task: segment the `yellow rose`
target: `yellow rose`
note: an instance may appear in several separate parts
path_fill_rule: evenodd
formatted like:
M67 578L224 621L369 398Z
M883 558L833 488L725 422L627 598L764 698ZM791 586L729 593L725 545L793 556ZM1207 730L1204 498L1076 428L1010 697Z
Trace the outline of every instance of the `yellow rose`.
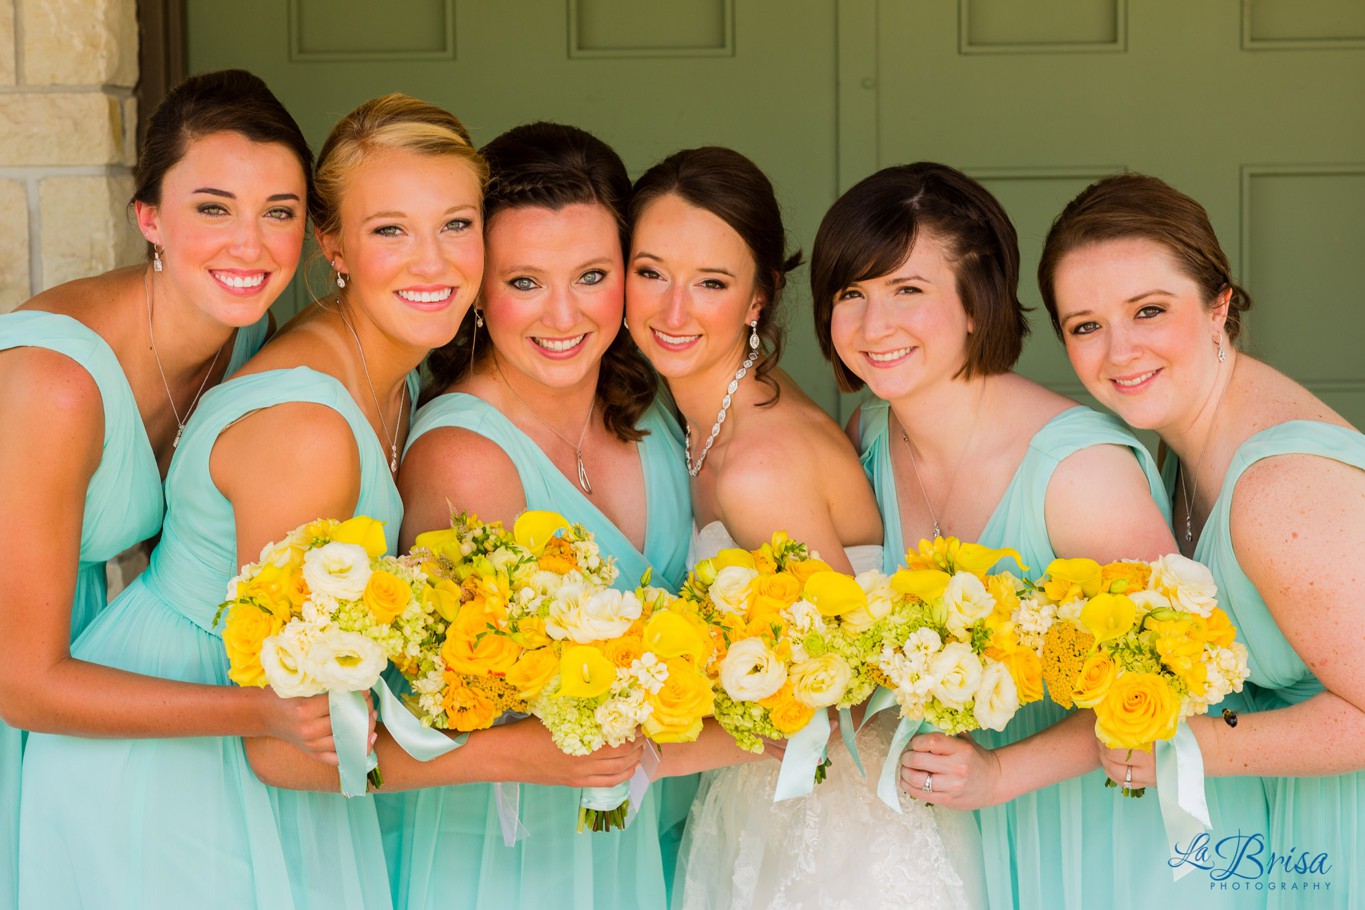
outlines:
M223 635L223 642L230 661L229 678L240 686L262 687L266 685L265 674L260 661L261 648L265 639L279 633L289 618L287 610L279 611L239 602L233 605L227 613Z
M358 515L341 523L334 531L332 537L334 541L362 546L372 559L384 555L388 547L383 527L384 523L363 515Z
M1031 648L1019 647L1009 653L1004 662L1016 684L1020 704L1041 700L1043 696L1043 685L1042 664L1037 654Z
M607 693L616 677L616 667L596 648L584 645L576 645L565 649L560 659L561 688L559 692L561 696L591 699Z
M1147 588L1151 577L1151 569L1147 563L1119 561L1103 565L1101 573L1100 590L1105 592L1130 594Z
M1103 700L1118 672L1118 668L1107 653L1101 650L1089 656L1083 664L1072 693L1075 704L1081 708L1093 708Z
M667 610L654 613L645 626L643 633L643 647L663 659L690 656L695 664L703 658L705 649L702 636L698 628L681 615Z
M536 698L559 670L560 664L559 657L553 648L544 647L524 651L506 675L506 682L516 688L519 696L528 701Z
M812 558L807 560L789 562L786 567L786 572L793 577L804 586L812 576L818 573L834 571L829 564L819 559Z
M802 595L825 617L835 617L867 606L867 596L856 580L847 575L830 570L813 573L806 580Z
M1095 708L1097 737L1109 748L1134 748L1149 749L1153 741L1168 739L1174 735L1179 718L1180 700L1163 678L1155 673L1130 673L1120 674L1111 684L1107 695Z
M646 703L652 707L651 715L641 724L645 734L658 743L684 742L695 741L702 728L702 718L710 714L713 708L713 691L709 679L685 660L676 658L665 661L668 671L667 679L657 692L646 694Z
M517 544L538 555L548 542L555 538L556 533L562 530L569 530L570 525L563 516L555 512L540 510L528 510L519 515L514 523L513 534Z
M627 636L606 641L601 646L604 656L619 668L629 668L633 662L643 655L645 649L640 637Z
M503 674L510 669L522 652L522 647L510 635L491 626L485 613L474 602L463 606L448 629L440 651L441 657L448 667L456 672L474 675Z
M803 729L813 717L815 709L797 700L793 694L793 686L790 679L775 693L759 702L760 706L768 710L771 724L785 736L791 736Z
M796 577L787 572L778 572L770 575L761 575L753 581L752 590L754 601L752 606L753 612L773 613L790 606L802 595L802 584Z
M1091 634L1100 642L1109 641L1124 635L1132 628L1137 614L1136 604L1126 595L1101 593L1090 598L1081 608L1080 617L1082 623Z
M446 713L448 728L463 732L484 729L492 725L498 714L492 701L480 691L469 686L459 673L446 672L445 676L446 688L442 696L442 705Z
M386 625L390 623L407 608L412 599L412 591L406 581L387 571L379 570L373 572L363 594L363 601L377 622Z
M1064 604L1083 597L1092 597L1100 592L1102 569L1099 563L1091 559L1079 558L1077 559L1057 559L1050 563L1046 571L1047 579L1043 585L1043 589L1048 598L1058 604Z

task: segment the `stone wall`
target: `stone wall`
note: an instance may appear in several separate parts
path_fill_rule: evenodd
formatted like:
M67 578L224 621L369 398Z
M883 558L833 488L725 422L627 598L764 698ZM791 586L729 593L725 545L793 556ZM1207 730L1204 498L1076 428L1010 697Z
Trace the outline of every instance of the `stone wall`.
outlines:
M135 158L136 113L132 90L138 78L136 0L0 0L0 312L8 311L36 292L74 278L137 261L143 246L124 208L132 190L131 168Z

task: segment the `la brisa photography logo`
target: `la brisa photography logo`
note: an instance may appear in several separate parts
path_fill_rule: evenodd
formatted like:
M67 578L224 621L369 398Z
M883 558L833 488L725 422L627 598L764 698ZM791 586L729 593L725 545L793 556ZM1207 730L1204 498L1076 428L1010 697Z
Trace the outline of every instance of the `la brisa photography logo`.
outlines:
M1216 839L1205 833L1198 834L1187 844L1176 844L1168 864L1175 869L1190 866L1207 874L1210 891L1272 891L1331 893L1333 861L1327 852L1302 848L1297 845L1270 845L1267 836L1259 832L1246 834L1240 832Z

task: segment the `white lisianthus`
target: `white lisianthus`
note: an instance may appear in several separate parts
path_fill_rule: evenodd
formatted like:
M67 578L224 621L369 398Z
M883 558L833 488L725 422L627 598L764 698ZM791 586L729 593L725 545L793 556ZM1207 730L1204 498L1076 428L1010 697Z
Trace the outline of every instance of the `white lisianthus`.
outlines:
M978 577L968 572L958 572L949 580L941 600L946 610L946 627L955 637L965 637L968 628L976 622L990 615L995 605L995 600Z
M794 664L791 670L794 698L804 704L817 709L832 706L840 700L853 676L851 667L843 657L833 653L826 653L820 657Z
M323 692L327 689L307 671L308 663L303 642L287 631L264 639L262 645L260 660L266 679L276 694L284 698L305 697Z
M973 699L980 682L983 667L980 659L966 643L951 642L930 662L929 675L934 681L930 692L946 707L952 710L962 709Z
M989 661L983 668L974 701L974 715L980 727L999 731L1004 729L1019 707L1017 687L1007 668L997 661Z
M783 661L759 638L745 638L732 645L720 663L719 676L722 687L731 698L743 701L759 701L776 693L786 681L787 671Z
M897 595L890 586L888 576L879 571L871 570L858 574L855 579L867 596L865 605L844 614L840 617L841 624L855 634L863 633L876 622L890 613L894 607Z
M567 638L579 643L607 640L624 635L634 621L640 617L642 606L634 594L613 589L591 589L581 582L564 585L555 595L551 603L545 627L548 634L557 639Z
M302 573L311 593L329 595L340 600L355 600L361 597L371 576L370 557L364 548L358 545L334 541L307 552L304 557Z
M337 691L363 691L373 686L386 666L387 658L382 648L364 635L333 628L322 632L314 640L307 654L306 669L325 689Z
M753 582L758 576L758 572L751 568L740 566L728 566L718 571L715 580L709 588L709 593L715 606L723 611L731 613L744 613L748 606Z
M1175 608L1195 613L1206 619L1217 605L1217 590L1211 571L1204 565L1179 554L1169 554L1158 559L1152 563L1151 586L1169 598Z
M1145 589L1127 594L1137 607L1137 615L1139 619L1154 610L1173 607L1170 599L1156 590Z

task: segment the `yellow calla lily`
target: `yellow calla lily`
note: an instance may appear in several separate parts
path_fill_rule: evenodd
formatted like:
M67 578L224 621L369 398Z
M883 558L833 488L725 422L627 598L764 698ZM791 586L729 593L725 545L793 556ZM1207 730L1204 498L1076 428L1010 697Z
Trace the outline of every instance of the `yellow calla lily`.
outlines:
M384 523L363 515L358 515L341 523L333 533L333 540L358 545L364 548L370 557L377 557L385 554L388 548L383 528Z
M1080 619L1085 628L1100 642L1111 640L1124 634L1131 629L1136 618L1137 608L1133 600L1122 594L1101 593L1094 596L1081 608Z
M727 548L719 551L712 561L716 571L727 567L736 566L753 569L756 567L754 558L750 552L739 548Z
M933 602L941 597L951 579L949 573L936 569L902 569L891 576L890 583L893 589L902 594L916 597L926 603Z
M817 607L822 616L835 617L867 606L867 595L853 578L843 573L832 571L820 571L811 575L806 581L803 591L803 597Z
M956 568L980 576L987 572L998 562L1007 557L1012 557L1019 565L1022 570L1026 571L1030 568L1023 563L1021 554L1013 548L990 548L977 543L961 543L956 554L955 561Z
M447 558L454 562L458 562L463 556L462 545L459 531L452 528L447 528L425 532L418 535L413 543L416 548L428 549L437 556Z
M1085 558L1055 559L1048 566L1046 572L1048 580L1043 587L1048 596L1060 603L1073 599L1077 596L1093 597L1100 592L1103 571L1101 565L1094 560Z
M427 587L423 592L424 603L429 605L448 623L454 621L462 602L462 591L459 585L448 579L439 579Z
M528 510L517 517L514 524L513 533L517 544L537 554L541 551L549 540L559 531L571 528L568 522L560 513L543 510Z
M665 659L687 655L698 661L703 653L704 647L700 631L680 615L666 610L653 613L644 628L643 635L644 648Z
M615 679L616 667L597 649L583 644L565 649L560 660L561 683L560 695L568 697L595 698L607 692Z

